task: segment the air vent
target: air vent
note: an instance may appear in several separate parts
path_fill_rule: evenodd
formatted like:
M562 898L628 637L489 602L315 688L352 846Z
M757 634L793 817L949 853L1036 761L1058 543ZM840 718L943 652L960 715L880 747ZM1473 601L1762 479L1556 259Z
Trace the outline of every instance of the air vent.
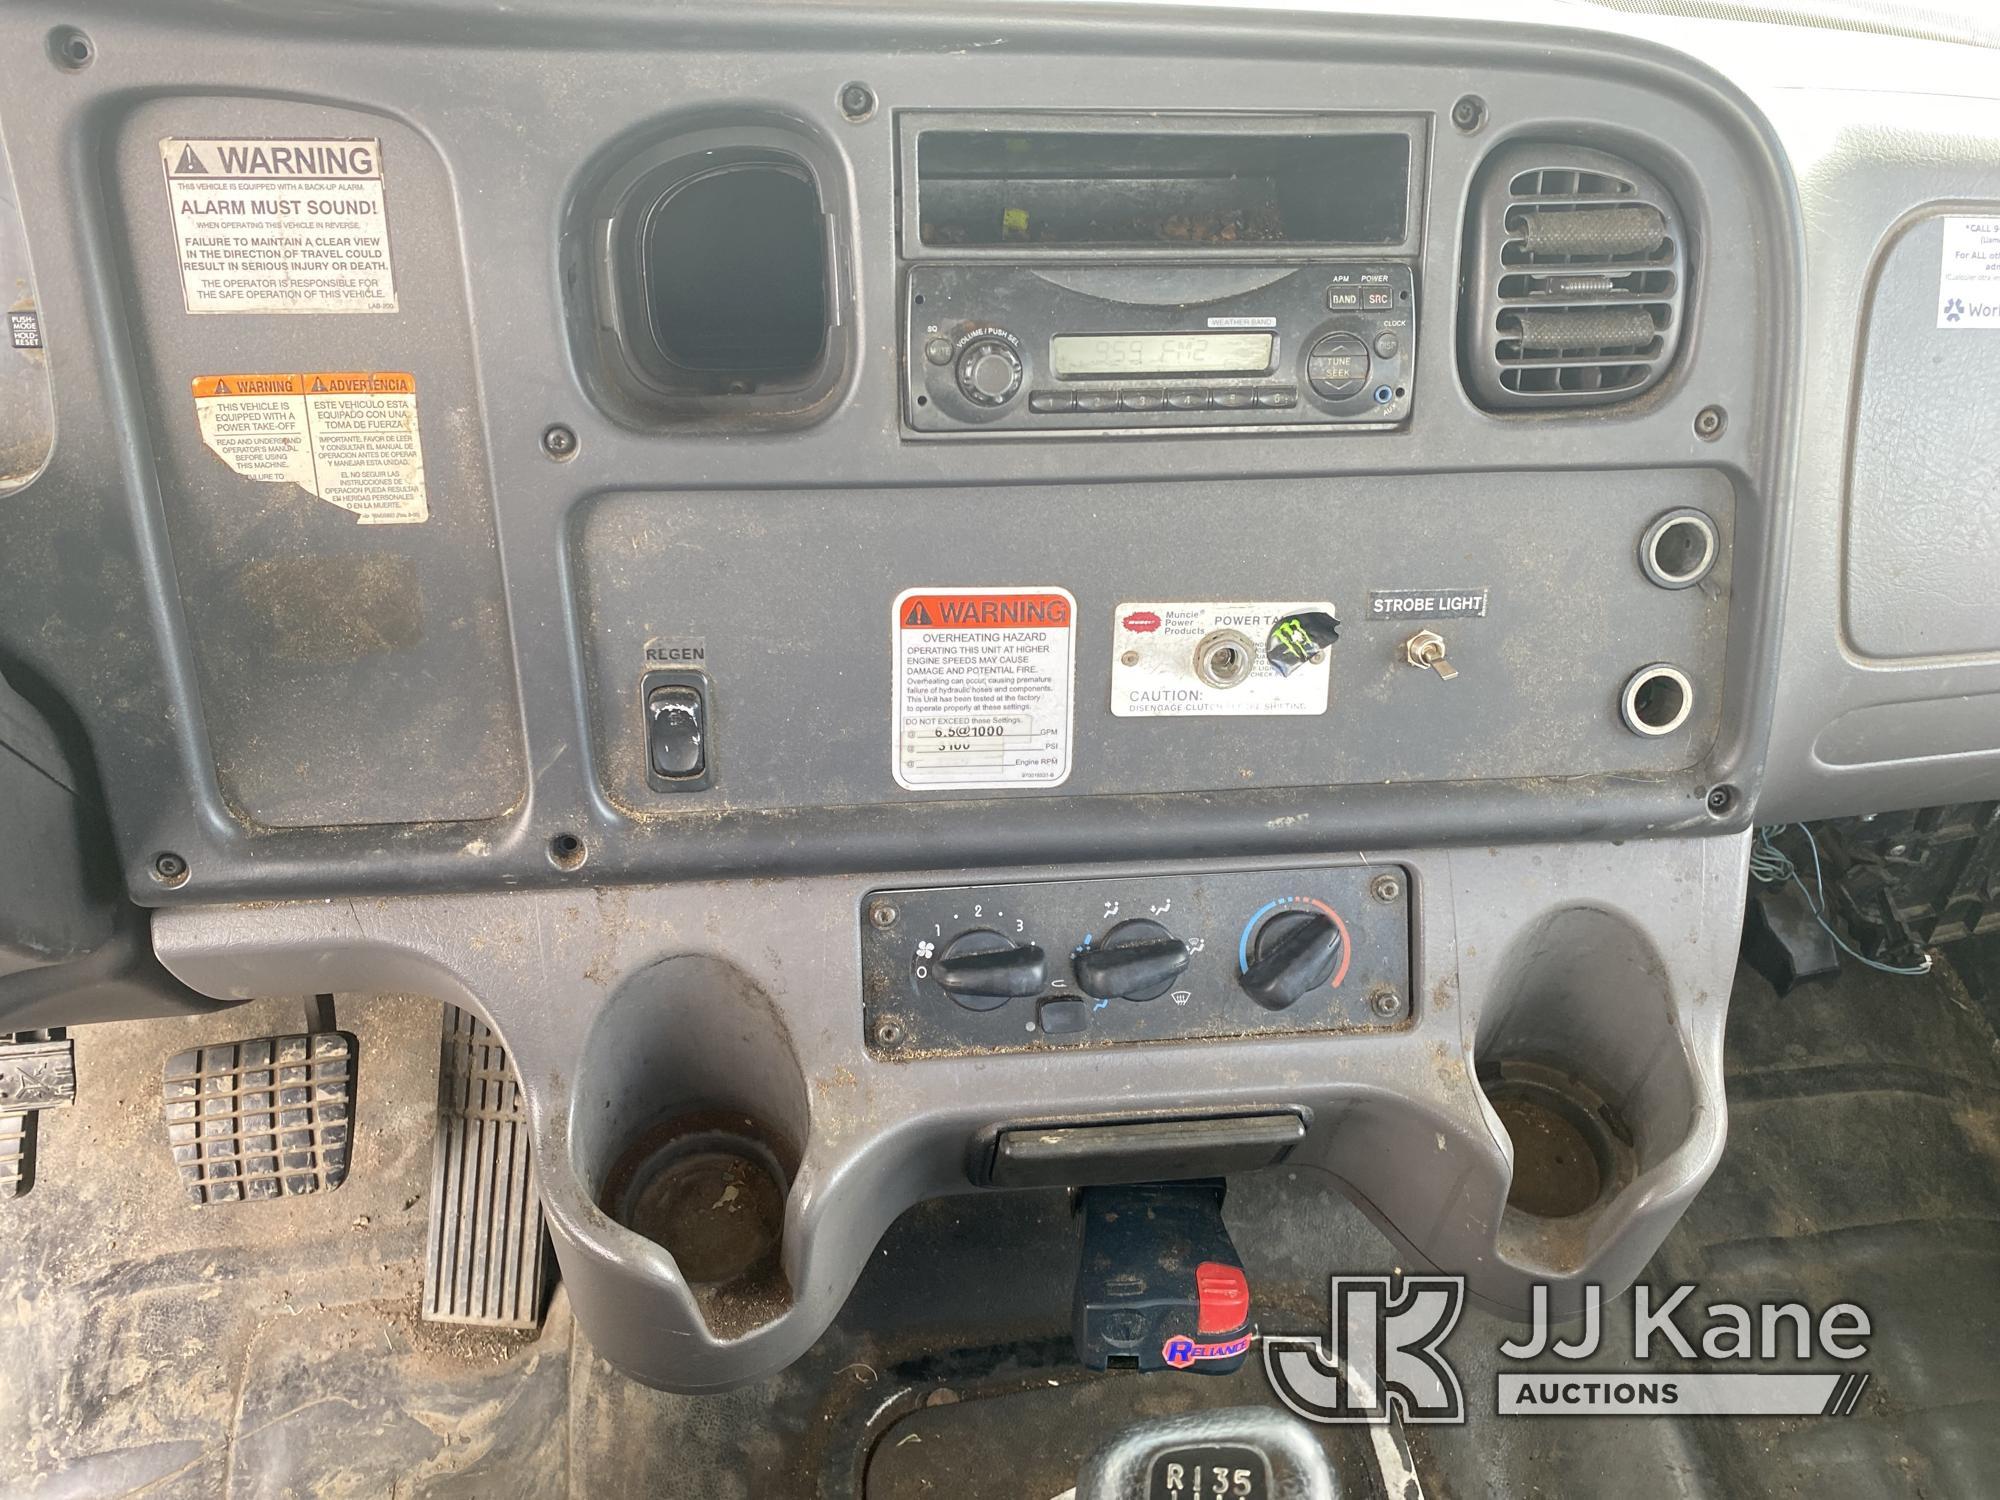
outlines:
M1496 153L1479 175L1470 208L1461 338L1465 375L1476 401L1492 410L1598 406L1628 400L1656 385L1674 361L1683 320L1689 253L1685 225L1673 200L1657 180L1631 164L1597 151L1574 147L1517 145Z

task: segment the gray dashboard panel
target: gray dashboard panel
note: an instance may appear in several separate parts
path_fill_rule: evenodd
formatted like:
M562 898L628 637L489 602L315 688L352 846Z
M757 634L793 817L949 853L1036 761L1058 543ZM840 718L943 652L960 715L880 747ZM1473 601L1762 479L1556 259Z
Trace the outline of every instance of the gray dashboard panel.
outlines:
M1848 478L1845 592L1847 632L1857 652L1872 659L2000 654L2000 423L1994 411L2000 386L2000 330L1954 325L1940 318L1940 264L1946 217L1980 215L1970 204L1929 208L1902 228L1882 252L1864 319L1854 410L1853 454ZM1949 754L1950 748L1918 737L1916 745ZM2000 223L2000 206L1988 204L1983 216Z
M128 886L146 903L577 880L544 854L559 833L586 840L590 878L641 881L796 868L880 868L987 857L1058 858L1077 847L1285 849L1331 824L1369 842L1714 827L1702 799L1718 781L1742 786L1724 821L1748 817L1762 769L1785 538L1797 242L1786 172L1758 118L1728 86L1669 52L1582 31L1177 8L881 10L828 6L645 11L595 4L519 9L477 20L449 3L373 14L182 3L108 12L95 22L96 60L4 119L42 284L63 439L42 477L5 503L21 584L0 597L0 634L45 678L74 685L102 766ZM1150 805L1108 794L1087 831L1057 798L977 798L951 818L912 796L775 817L684 802L637 819L597 786L598 733L564 545L587 497L661 489L808 492L826 504L896 491L915 499L1005 486L1242 482L1246 495L1283 481L1419 475L1606 469L1702 469L1727 475L1736 497L1730 616L1715 738L1697 765L1577 787L1521 774L1425 785L1309 785L1275 803L1264 783ZM508 809L502 816L360 827L256 828L226 794L228 724L211 725L200 643L213 600L183 596L217 566L175 532L176 478L155 456L155 382L186 376L186 350L165 369L149 351L144 309L164 304L175 273L171 254L115 212L133 151L153 151L132 115L192 94L215 119L287 90L321 104L408 123L436 154L451 196L417 200L423 226L454 225L465 251L463 338L478 356L472 439L439 454L468 496L487 464L509 635L473 685L524 749L460 807L425 798L427 812ZM1192 56L1210 107L1443 115L1475 80L1489 111L1479 134L1433 129L1418 263L1422 349L1408 430L1311 438L1174 436L1115 442L907 443L898 417L896 110L1064 107L1129 112L1182 106ZM835 228L853 289L854 363L845 389L816 425L780 434L640 429L596 405L575 357L560 241L570 202L605 161L688 123L787 117L834 148L846 191ZM1683 359L1664 387L1629 407L1559 422L1489 416L1468 404L1452 359L1464 184L1490 150L1509 141L1577 138L1628 151L1673 184L1702 246ZM26 4L0 20L6 55L41 68L55 9ZM305 369L320 318L268 319L264 347ZM861 75L882 103L863 124L840 117L839 88ZM162 849L189 860L187 882L164 889L148 873ZM551 463L539 440L552 421L576 432L575 456ZM1694 436L1694 415L1714 403L1730 414L1716 442ZM495 99L537 119L535 130L496 127ZM435 744L436 755L475 757L489 746Z
M955 585L1064 586L1076 596L1075 749L1061 796L1670 772L1697 765L1718 732L1729 607L1733 494L1718 473L1668 472L1396 477L819 493L740 491L599 496L582 510L571 543L580 622L591 665L595 738L608 796L633 816L673 820L700 808L778 808L891 799L891 605L904 588ZM1330 656L1331 705L1321 714L1180 719L1115 717L1109 712L1117 607L1130 601L1333 600L1344 623ZM712 794L662 795L646 789L637 688L653 640L703 640L716 703L717 782ZM1638 540L1654 517L1685 506L1704 510L1719 526L1723 558L1701 587L1670 591L1650 585L1638 565ZM1617 695L1630 674L1654 661L1676 662L1701 685L1689 723L1661 739L1638 739L1618 721ZM1485 619L1369 620L1371 590L1485 588L1491 602ZM1445 634L1459 676L1448 684L1407 663L1402 644L1423 625Z

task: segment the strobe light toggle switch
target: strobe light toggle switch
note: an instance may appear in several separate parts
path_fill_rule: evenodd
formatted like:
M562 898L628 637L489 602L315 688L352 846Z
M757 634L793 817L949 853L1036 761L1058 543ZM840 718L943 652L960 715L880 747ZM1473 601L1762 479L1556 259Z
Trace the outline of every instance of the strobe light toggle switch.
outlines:
M1405 642L1404 651L1406 661L1412 666L1434 672L1441 681L1450 681L1456 678L1458 671L1447 659L1445 641L1436 631L1427 629L1416 633Z

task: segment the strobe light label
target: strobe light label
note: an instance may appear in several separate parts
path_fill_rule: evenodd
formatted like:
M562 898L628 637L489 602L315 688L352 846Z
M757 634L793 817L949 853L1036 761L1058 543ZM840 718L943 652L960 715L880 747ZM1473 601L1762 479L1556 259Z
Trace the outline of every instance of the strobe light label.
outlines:
M381 145L378 139L221 139L169 137L159 142L185 307L188 314L394 312L398 305L391 260Z
M909 790L971 790L1058 786L1070 774L1073 731L1075 600L1060 587L962 589L932 586L908 589L896 597L891 615L894 677L892 772L898 785Z

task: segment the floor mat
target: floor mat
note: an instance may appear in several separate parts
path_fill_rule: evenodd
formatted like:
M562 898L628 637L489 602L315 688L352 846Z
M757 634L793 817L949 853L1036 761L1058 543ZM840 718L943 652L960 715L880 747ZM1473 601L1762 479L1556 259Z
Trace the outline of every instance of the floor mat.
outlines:
M419 1320L439 1014L427 1000L341 1001L341 1020L363 1047L352 1176L338 1192L260 1204L188 1205L157 1121L160 1059L206 1042L288 1028L297 1003L268 1002L223 1015L77 1031L78 1104L44 1123L41 1183L0 1215L0 1493L10 1497L631 1497L698 1492L707 1500L929 1496L1045 1500L1072 1482L1080 1458L1117 1427L1166 1411L1268 1400L1255 1362L1230 1379L1085 1373L1068 1359L1068 1306L1077 1230L1063 1193L965 1195L913 1209L888 1235L836 1325L791 1371L738 1392L690 1399L647 1390L612 1372L575 1337L559 1293L539 1336L431 1326ZM1953 949L1958 967L1919 981L1855 972L1780 1000L1746 971L1733 998L1728 1058L1733 1133L1721 1168L1648 1272L1657 1287L1698 1280L1703 1300L1856 1301L1872 1315L1871 1388L1845 1420L1496 1419L1490 1415L1503 1323L1470 1313L1451 1338L1474 1421L1412 1434L1431 1497L1991 1496L2000 1467L2000 1391L1985 1300L2000 1283L2000 1047L1987 1006L2000 1010L2000 944ZM1268 1329L1323 1328L1330 1273L1393 1269L1391 1248L1333 1189L1282 1168L1236 1180L1225 1210ZM1323 1436L1352 1498L1373 1494L1364 1436L1328 1428ZM1628 1363L1629 1298L1607 1311L1604 1364Z

